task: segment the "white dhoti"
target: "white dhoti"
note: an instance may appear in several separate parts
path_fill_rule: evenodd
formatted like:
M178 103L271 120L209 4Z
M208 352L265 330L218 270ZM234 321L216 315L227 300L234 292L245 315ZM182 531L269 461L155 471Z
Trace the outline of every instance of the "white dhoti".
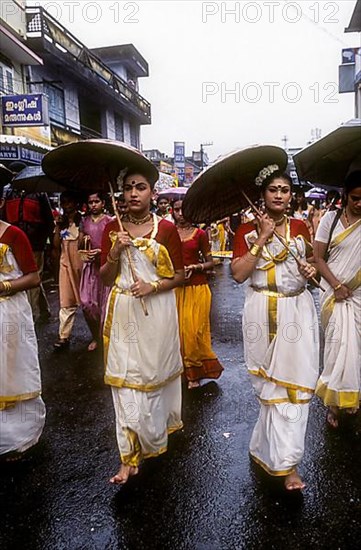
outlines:
M144 458L158 455L166 451L167 447L168 434L182 427L181 414L181 374L183 370L180 348L178 323L175 296L173 291L150 295L145 298L148 316L144 314L140 301L134 298L129 289L133 283L128 260L124 251L121 253L120 272L109 296L104 327L104 339L106 370L105 382L112 386L112 393L116 416L117 437L122 463L136 467ZM145 281L155 281L162 277L173 277L174 271L166 248L155 241L153 237L149 239L134 239L130 248L137 274Z
M256 269L251 276L251 284L247 290L243 318L243 333L246 365L251 376L253 386L260 403L260 414L253 432L250 444L250 453L253 459L271 475L280 476L287 475L293 471L302 458L309 406L318 376L319 353L318 342L318 320L312 296L305 288L306 281L299 272L295 261L274 238L267 248L266 253L258 260ZM289 241L293 251L303 260L306 255L306 244L300 235ZM253 230L248 236L250 247L256 236Z
M349 287L352 291L352 296L346 300L335 302L333 289L326 280L322 280L322 284L326 290L320 297L321 307L321 323L324 330L325 343L324 352L324 369L317 384L316 393L323 401L325 405L347 409L359 408L361 392L361 251L361 220L346 229L339 220L335 228L330 247L328 266L337 279ZM321 220L320 228L322 233L322 226L325 220Z
M31 308L25 291L8 296L0 297L0 335L1 343L0 366L0 454L5 454L11 452L22 452L36 444L42 432L45 421L45 406L41 396L41 384L37 342L34 327ZM7 245L0 244L0 281L9 281L19 278L22 274L17 265L16 259Z

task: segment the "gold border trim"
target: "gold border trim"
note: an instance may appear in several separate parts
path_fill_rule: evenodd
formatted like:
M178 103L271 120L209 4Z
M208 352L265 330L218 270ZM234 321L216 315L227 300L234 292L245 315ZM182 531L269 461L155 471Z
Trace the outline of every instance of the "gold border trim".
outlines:
M360 403L361 395L359 391L340 391L329 389L328 384L319 379L317 384L315 392L318 397L320 397L326 406L336 406L340 408L359 408Z
M134 450L133 452L126 454L120 454L120 458L122 463L129 466L135 467L139 466L143 459L154 458L159 456L164 453L168 451L168 446L161 447L158 451L150 453L142 454L138 436L136 433L128 428L124 428L131 442L131 446L133 446ZM175 432L183 428L183 422L180 422L180 424L173 426L168 427L167 430L168 436Z
M181 375L183 371L183 366L180 371L177 372L173 375L164 381L154 385L150 384L133 384L128 382L124 379L113 376L107 375L104 376L104 380L105 384L110 385L114 387L121 388L127 388L147 392L155 391L165 386L176 379Z
M1 396L0 394L0 403L5 403L23 401L33 399L41 395L41 390L37 390L39 391L28 393L15 395L13 396Z
M255 456L250 452L250 455L252 459L253 460L260 466L270 475L276 477L283 477L288 475L294 472L296 468L296 466L294 466L288 469L284 470L279 470L281 471L274 470L268 467L262 460Z
M311 398L307 399L297 399L291 400L288 398L279 398L271 400L266 400L259 397L258 398L259 400L262 404L267 405L271 405L288 403L297 404L308 404L311 400Z
M352 225L336 236L332 241L330 245L330 250L341 243L344 240L354 231L361 225L361 219L359 219Z
M253 375L261 377L282 387L293 390L297 390L313 394L315 390L313 389L282 381L273 377L270 377L262 367L256 370L248 369L248 372Z

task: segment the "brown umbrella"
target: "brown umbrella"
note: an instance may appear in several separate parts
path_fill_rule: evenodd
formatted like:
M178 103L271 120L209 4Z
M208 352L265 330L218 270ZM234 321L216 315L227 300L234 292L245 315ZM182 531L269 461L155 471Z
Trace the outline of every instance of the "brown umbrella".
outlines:
M257 180L262 170L270 172L278 170L284 173L288 163L287 153L278 146L255 146L241 150L226 156L201 173L193 183L183 202L182 209L184 216L189 220L197 223L202 222L208 222L223 218L250 206L257 215L262 215L253 202L259 198L261 182ZM289 246L284 238L275 229L274 234L300 266L302 262ZM312 279L315 285L320 286L316 280Z
M254 201L259 198L260 188L254 183L261 170L270 165L277 165L282 172L286 169L288 160L287 154L282 148L266 145L256 145L232 153L220 159L199 174L188 191L183 202L183 214L189 220L196 223L207 223L223 218L250 206L242 193L246 193L249 198Z
M109 183L115 185L120 172L126 168L130 171L139 171L154 184L158 179L158 172L155 166L143 155L137 150L123 143L111 140L101 139L90 140L74 142L60 146L45 155L42 162L42 168L48 176L66 187L76 191L109 190Z
M15 176L11 183L13 189L24 191L27 193L37 193L41 192L52 193L59 193L64 192L65 188L47 176L43 171L40 166L29 166L25 168Z
M361 156L361 119L355 119L346 123L324 137L306 147L294 156L294 161L298 175L301 180L309 181L317 185L323 185L339 187L343 185L350 167L357 158Z
M122 172L141 172L153 185L158 180L159 174L155 166L143 155L137 150L123 143L111 140L101 139L73 142L59 147L51 151L44 156L42 163L43 170L50 177L68 188L78 191L95 191L101 189L105 191L110 190L115 214L120 230L124 229L115 203L114 188L117 184L119 176L122 180ZM126 250L134 282L137 277L133 261L128 246ZM140 298L145 315L148 315L145 300ZM116 191L121 190L117 186Z
M8 184L12 179L14 175L12 171L7 168L2 164L0 164L0 186L2 187Z

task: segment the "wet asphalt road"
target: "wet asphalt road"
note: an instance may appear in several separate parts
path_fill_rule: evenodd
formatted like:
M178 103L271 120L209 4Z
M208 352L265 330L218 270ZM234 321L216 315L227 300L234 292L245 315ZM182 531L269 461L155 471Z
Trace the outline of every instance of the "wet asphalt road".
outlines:
M159 458L148 460L139 474L124 488L116 488L108 483L109 476L117 471L118 461L113 410L109 388L103 385L100 355L85 352L89 337L82 316L78 316L70 351L53 354L52 345L57 336L56 293L50 293L55 320L38 331L43 379L43 394L47 407L47 423L40 443L22 463L0 466L0 549L48 550L159 549L194 550L259 549L302 549L311 548L352 550L360 547L361 525L361 430L359 420L345 425L343 432L330 432L325 425L325 411L317 400L313 401L307 435L306 452L300 471L308 485L302 499L284 495L277 484L270 484L249 461L248 444L258 409L243 363L240 312L244 297L243 288L233 283L229 275L229 263L225 262L211 283L213 294L212 332L214 336L214 348L226 369L221 379L193 392L184 392L184 430L171 436L168 452Z

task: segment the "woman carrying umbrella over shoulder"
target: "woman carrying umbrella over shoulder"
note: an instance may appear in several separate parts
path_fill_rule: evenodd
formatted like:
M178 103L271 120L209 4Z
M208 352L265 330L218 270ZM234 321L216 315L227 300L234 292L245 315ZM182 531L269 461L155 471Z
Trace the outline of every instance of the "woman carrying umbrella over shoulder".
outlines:
M122 220L125 229L121 232L115 221L107 225L103 235L101 261L101 276L104 284L112 287L108 300L104 331L105 367L105 382L111 386L116 416L116 431L121 460L121 467L117 474L110 479L110 483L125 484L130 476L137 474L140 463L145 458L157 456L167 450L168 434L181 428L181 374L183 370L179 339L175 296L172 290L183 282L184 276L181 242L174 224L149 213L155 180L141 173L128 173L123 184L124 198L129 210ZM134 282L128 254L130 253L136 274ZM149 315L144 314L140 298L144 300Z
M308 249L309 233L303 221L288 218L285 213L292 198L292 179L280 170L278 164L271 164L262 169L254 182L260 189L265 206L265 213L256 218L256 223L250 222L238 227L235 238L232 271L234 279L241 284L250 278L250 284L247 289L243 317L243 329L245 360L257 396L260 402L260 413L250 441L250 455L270 476L283 476L286 490L301 490L305 486L297 471L297 466L302 459L309 406L318 376L318 347L312 327L317 331L317 315L311 294L306 289L307 279L315 276L315 268L305 261L310 254ZM275 229L303 263L300 267L293 257L275 237Z
M360 400L361 376L360 366L361 362L361 169L351 171L345 180L343 210L326 213L319 225L315 240L315 260L326 290L321 297L321 323L325 332L324 369L317 385L316 392L328 407L327 421L332 428L338 428L340 409L352 414L358 411Z

